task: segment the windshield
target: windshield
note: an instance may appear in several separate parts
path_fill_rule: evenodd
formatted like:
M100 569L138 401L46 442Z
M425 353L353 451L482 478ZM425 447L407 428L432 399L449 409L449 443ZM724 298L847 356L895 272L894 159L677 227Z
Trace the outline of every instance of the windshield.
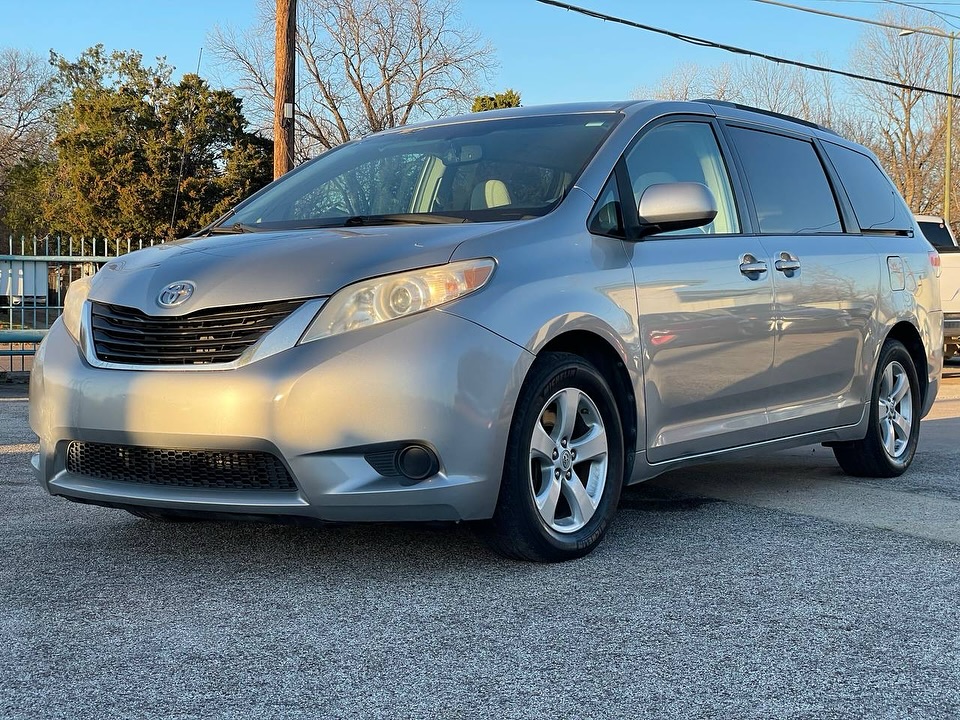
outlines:
M221 221L213 231L240 232L277 229L404 223L470 222L516 220L543 215L557 205L571 187L585 165L621 116L614 112L503 119L484 119L437 126L406 128L343 145L292 172L245 203Z

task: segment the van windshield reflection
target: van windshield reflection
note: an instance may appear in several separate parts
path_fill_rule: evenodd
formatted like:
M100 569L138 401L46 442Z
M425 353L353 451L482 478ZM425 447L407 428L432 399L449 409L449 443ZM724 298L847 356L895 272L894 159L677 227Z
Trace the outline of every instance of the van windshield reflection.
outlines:
M541 216L552 210L565 197L587 162L621 117L618 113L587 113L523 118L486 119L395 130L343 145L296 169L245 202L213 228L210 233L236 233L275 230L378 225L516 221Z

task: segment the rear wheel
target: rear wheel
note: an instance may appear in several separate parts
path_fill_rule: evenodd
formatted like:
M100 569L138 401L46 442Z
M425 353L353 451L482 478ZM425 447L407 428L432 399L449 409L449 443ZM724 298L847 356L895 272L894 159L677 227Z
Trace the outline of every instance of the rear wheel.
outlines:
M915 454L919 436L921 401L917 372L912 359L905 347L899 341L887 340L882 349L872 391L869 422L866 437L859 441L837 444L833 447L835 456L842 469L850 475L865 477L894 477L903 473L910 464Z
M539 358L522 389L511 426L500 493L494 518L485 526L486 537L495 550L510 557L543 562L563 561L587 555L602 539L615 512L622 487L624 467L623 435L615 400L606 381L594 367L573 353L546 353Z

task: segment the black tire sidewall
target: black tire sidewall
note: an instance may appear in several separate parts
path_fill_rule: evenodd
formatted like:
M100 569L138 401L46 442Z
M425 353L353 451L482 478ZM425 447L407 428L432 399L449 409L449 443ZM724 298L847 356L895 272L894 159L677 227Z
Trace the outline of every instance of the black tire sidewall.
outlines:
M607 382L593 366L575 355L563 353L553 353L539 361L520 394L510 433L499 512L505 502L512 504L520 526L514 529L525 536L524 541L552 559L565 559L585 555L601 540L616 510L623 482L624 454L622 426L616 402ZM607 475L601 499L593 516L584 527L574 533L559 533L544 523L535 504L529 466L530 447L534 428L547 401L557 392L567 388L575 388L585 393L595 404L601 416L607 438L608 456Z
M869 442L875 446L878 459L888 465L890 469L900 475L910 464L915 454L919 438L921 403L919 382L914 362L906 348L899 341L888 341L881 353L874 379L871 397L870 416L868 434ZM899 459L894 459L886 452L881 434L878 409L880 389L884 372L890 363L897 361L904 369L907 375L911 393L912 417L910 435L906 449Z

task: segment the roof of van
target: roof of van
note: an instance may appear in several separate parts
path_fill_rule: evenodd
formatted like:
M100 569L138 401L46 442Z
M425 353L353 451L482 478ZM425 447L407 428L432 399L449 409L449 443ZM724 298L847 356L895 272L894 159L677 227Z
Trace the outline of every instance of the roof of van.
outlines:
M761 115L764 121L772 125L798 125L837 137L837 133L826 127L795 117L758 108L712 99L699 99L690 101L652 100L601 101L539 105L500 109L437 119L406 126L408 128L476 121L480 119L496 119L566 114L609 113L630 113L658 104L669 105L672 112L682 112L685 106L690 112L703 114L705 105L718 117L730 119L758 119L756 115ZM398 127L386 132L402 132L405 127Z

